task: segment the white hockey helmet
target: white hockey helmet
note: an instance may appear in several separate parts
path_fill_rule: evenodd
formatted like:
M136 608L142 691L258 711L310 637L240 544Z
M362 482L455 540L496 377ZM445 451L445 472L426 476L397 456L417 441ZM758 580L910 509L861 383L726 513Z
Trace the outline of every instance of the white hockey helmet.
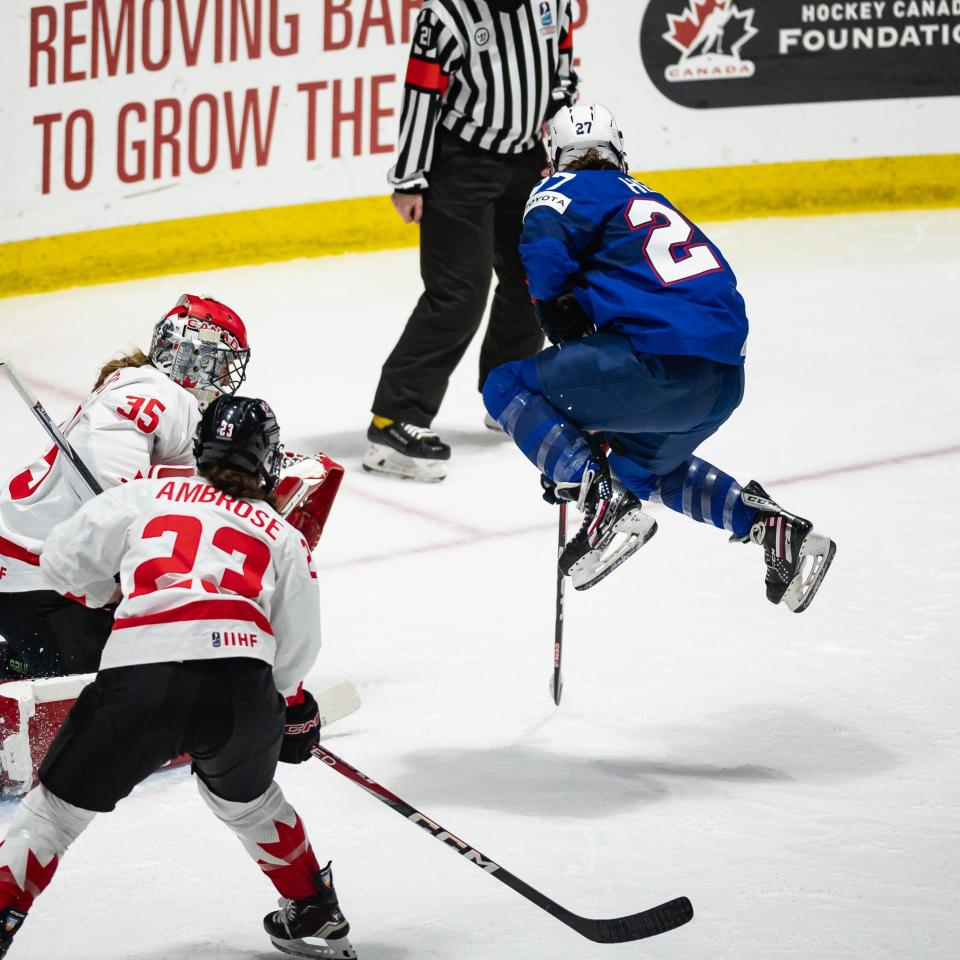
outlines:
M627 160L620 131L615 118L609 110L600 103L560 108L549 124L549 156L554 171L562 170L567 162L593 148L605 159L615 164L624 172L628 172Z
M220 395L235 393L243 382L250 353L245 327L240 317L229 307L211 298L184 294L155 326L149 354L152 364L166 374L170 379L195 395L202 411Z

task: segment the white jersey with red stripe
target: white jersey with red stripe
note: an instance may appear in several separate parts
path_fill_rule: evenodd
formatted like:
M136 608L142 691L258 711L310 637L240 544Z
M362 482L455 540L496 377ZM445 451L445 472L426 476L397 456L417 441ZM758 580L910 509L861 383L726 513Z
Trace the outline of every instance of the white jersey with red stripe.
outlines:
M138 664L245 656L272 663L277 689L286 696L293 694L316 658L320 643L319 590L305 538L264 501L233 499L199 477L172 479L148 479L112 488L85 504L73 517L54 528L46 541L40 567L60 593L86 593L93 582L106 580L118 569L123 597L101 660L101 669Z
M118 370L87 399L62 429L77 453L104 489L147 476L152 464L194 465L193 438L201 415L195 397L151 365ZM76 479L55 446L41 458L0 486L0 591L11 592L51 589L38 563L44 543L55 525L73 515L90 494ZM92 603L103 603L104 597L94 597Z

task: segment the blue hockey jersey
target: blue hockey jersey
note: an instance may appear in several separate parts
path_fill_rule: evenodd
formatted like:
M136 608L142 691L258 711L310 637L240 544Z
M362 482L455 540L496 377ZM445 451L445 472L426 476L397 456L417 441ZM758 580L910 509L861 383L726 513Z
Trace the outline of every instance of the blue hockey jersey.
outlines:
M612 169L557 173L537 184L525 208L520 250L532 297L538 300L553 299L570 289L600 331L626 334L637 352L653 354L699 356L727 364L743 364L748 327L743 298L736 289L736 277L723 256L696 225L685 219L666 199L630 177Z

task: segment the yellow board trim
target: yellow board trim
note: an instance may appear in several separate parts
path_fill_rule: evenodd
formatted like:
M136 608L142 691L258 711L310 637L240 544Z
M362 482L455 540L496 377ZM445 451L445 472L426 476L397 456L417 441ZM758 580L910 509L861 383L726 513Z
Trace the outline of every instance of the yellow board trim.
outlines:
M218 268L307 257L413 246L418 242L418 229L402 223L387 197L369 197L214 215L95 230L0 245L0 297L5 297L173 273L196 273ZM935 155L750 165L637 173L638 178L665 195L696 222L760 217L818 215L881 210L960 207L960 154Z

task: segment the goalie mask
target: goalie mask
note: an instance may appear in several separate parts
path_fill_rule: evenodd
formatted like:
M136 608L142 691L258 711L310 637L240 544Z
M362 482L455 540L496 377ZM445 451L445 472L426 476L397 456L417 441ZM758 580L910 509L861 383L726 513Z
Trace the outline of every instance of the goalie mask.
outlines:
M211 298L184 294L177 303L155 326L150 349L150 361L173 381L194 394L203 410L218 396L235 393L243 382L250 353L244 323L232 309Z
M599 103L588 105L579 105L561 108L550 121L548 150L553 171L560 171L573 159L593 149L604 159L614 164L625 173L629 172L621 133L614 117L608 109Z
M194 443L194 454L201 472L204 467L221 467L258 477L262 481L264 494L269 494L276 487L282 462L282 448L280 442L280 430L274 413L266 401L239 396L220 396L206 409L199 425Z

